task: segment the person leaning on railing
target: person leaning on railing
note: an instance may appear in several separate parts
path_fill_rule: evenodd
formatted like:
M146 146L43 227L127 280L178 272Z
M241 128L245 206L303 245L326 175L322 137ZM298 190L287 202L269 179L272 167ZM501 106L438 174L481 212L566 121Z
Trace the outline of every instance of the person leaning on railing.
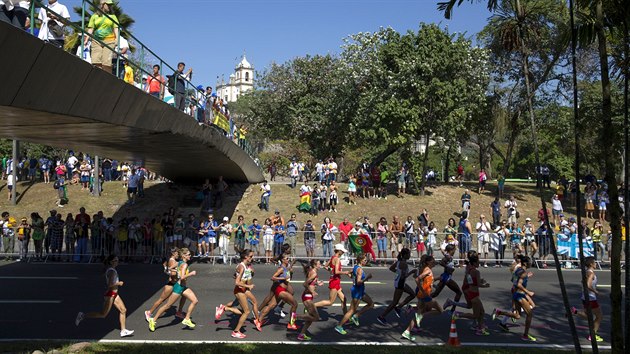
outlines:
M70 19L70 15L66 6L60 3L56 0L48 0L48 5L39 9L38 19L42 22L38 37L38 38L54 45L59 48L63 48L65 41L64 29L65 23L58 17L60 16L68 22Z
M91 46L91 58L92 64L108 72L112 72L111 61L112 63L112 50L110 49L115 47L119 35L118 20L116 16L111 13L113 2L112 0L101 0L100 7L100 11L96 11L90 18L87 28L87 32L93 35ZM89 36L84 36L84 46L86 46L90 38Z

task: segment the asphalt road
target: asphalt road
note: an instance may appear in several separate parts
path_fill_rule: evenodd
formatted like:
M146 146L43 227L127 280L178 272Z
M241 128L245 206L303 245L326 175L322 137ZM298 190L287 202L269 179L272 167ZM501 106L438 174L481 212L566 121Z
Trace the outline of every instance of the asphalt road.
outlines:
M86 320L77 328L73 322L78 311L95 311L101 309L104 289L103 267L99 265L79 264L46 264L0 263L0 339L120 340L117 310L113 310L105 320ZM128 309L127 328L136 330L134 335L127 340L199 341L239 341L229 337L237 318L225 314L220 322L214 319L215 306L233 299L233 266L215 266L204 264L194 264L190 267L197 272L197 276L190 278L189 285L201 300L192 317L197 326L194 330L186 329L174 318L174 309L158 322L158 329L153 333L149 332L143 313L157 298L166 280L160 265L119 265L120 279L126 283L119 292ZM377 302L377 308L361 316L361 326L346 325L348 335L342 336L332 329L342 316L340 304L320 310L321 320L313 325L310 330L314 341L332 343L410 343L399 337L412 315L404 315L400 320L392 312L388 317L389 325L380 325L375 318L391 300L393 289L393 274L385 268L369 268L374 277L367 285L367 292ZM535 345L571 345L572 341L563 306L555 270L533 270L535 276L529 280L529 287L535 294L536 306L531 334L539 338ZM491 284L490 288L481 290L491 336L476 336L470 328L472 322L462 319L457 321L459 339L465 343L496 344L500 345L521 344L523 318L513 326L510 333L504 333L488 318L494 307L507 308L510 304L510 275L506 268L481 269L483 277ZM282 319L272 315L261 333L248 321L244 330L248 341L296 341L296 333L285 328L289 317ZM422 332L415 336L420 344L443 344L448 338L451 317L445 314L424 319ZM272 284L269 280L274 268L269 266L257 265L254 279L256 286L254 293L261 302ZM608 271L598 271L600 302L605 314L610 313L610 275ZM579 306L579 271L569 270L563 272L572 305ZM588 345L586 321L577 319L578 329L583 346ZM610 337L610 321L605 317L600 333L607 341ZM437 299L441 303L454 294L446 288ZM461 284L464 271L459 268L453 277ZM319 300L328 294L327 285L319 289ZM304 276L299 269L294 275L294 281L304 280ZM349 295L349 278L342 286ZM327 272L320 270L320 279L327 279ZM300 284L294 284L299 302Z

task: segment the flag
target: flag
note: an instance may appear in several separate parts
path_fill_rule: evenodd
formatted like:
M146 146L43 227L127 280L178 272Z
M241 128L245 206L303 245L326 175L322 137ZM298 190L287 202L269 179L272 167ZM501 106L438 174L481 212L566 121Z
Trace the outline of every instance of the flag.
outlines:
M360 233L358 234L354 233L349 235L349 243L353 253L358 254L362 253L367 254L371 254L373 259L376 259L376 256L373 250L372 240L367 233Z
M305 192L300 195L300 203L297 208L301 212L310 212L311 208L311 196L310 192Z
M571 258L578 259L579 257L579 243L578 239L577 234L573 234L569 236L562 234L557 234L557 253L561 255L566 255ZM583 241L584 257L593 256L593 242L589 239L584 239Z
M499 247L501 243L501 241L500 236L496 233L491 233L490 236L490 242L489 249L495 251L499 251Z

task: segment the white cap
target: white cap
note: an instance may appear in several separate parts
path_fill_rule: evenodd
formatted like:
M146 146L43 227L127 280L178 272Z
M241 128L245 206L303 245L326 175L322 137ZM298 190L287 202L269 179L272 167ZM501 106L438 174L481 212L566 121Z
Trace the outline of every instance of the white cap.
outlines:
M335 251L341 251L345 253L349 252L347 251L342 243L339 243L335 245L334 248Z
M531 221L531 218L528 217L524 220L528 221Z
M355 222L355 226L362 226L362 223L360 221L356 221L358 222Z
M229 218L226 216L224 216L223 219L223 221L229 221Z

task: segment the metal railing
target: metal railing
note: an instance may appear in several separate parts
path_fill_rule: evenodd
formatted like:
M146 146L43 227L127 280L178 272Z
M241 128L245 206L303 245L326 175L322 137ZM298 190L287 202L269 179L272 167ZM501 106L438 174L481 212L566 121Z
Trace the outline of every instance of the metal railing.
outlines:
M35 34L36 22L36 10L41 9L55 16L57 21L64 24L64 37L67 38L70 34L70 28L80 43L78 47L81 54L85 52L84 42L88 41L95 42L102 46L104 50L110 51L115 58L115 62L102 65L116 70L111 74L125 72L122 62L124 59L134 72L134 86L148 93L148 88L136 86L136 79L142 84L142 78L152 78L160 82L160 92L164 92L164 97L155 97L158 99L177 108L177 99L183 96L185 100L184 112L192 116L201 124L215 127L220 129L228 139L232 139L234 122L215 108L212 103L213 97L207 97L205 89L200 89L192 83L190 79L181 74L131 33L122 30L113 16L103 12L99 6L88 0L82 0L81 7L81 18L80 23L70 21L64 18L59 14L47 8L47 5L40 0L33 0L30 6L30 32ZM118 25L118 34L115 46L100 39L86 30L87 22L88 7ZM251 146L240 130L235 143L245 151L253 160L256 156L256 151ZM135 45L135 56L121 53L120 44L121 35ZM166 96L171 89L164 73L170 71L173 76L174 86L170 96ZM151 69L153 65L159 65L159 77L155 77ZM183 91L178 89L183 82Z

